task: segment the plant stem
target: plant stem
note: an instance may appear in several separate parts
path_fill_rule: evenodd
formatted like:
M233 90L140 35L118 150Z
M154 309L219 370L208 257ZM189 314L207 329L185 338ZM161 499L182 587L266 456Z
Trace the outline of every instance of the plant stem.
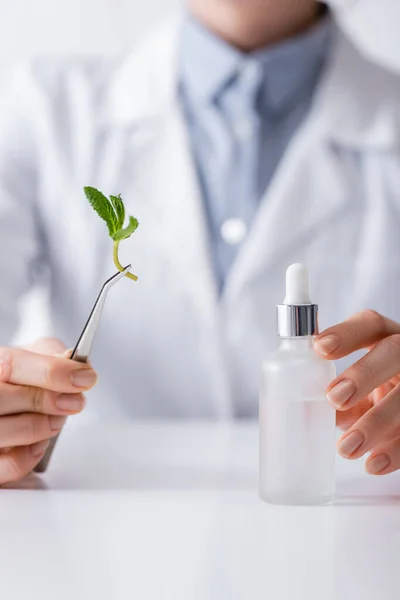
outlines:
M114 241L114 249L113 254L114 262L119 271L124 271L124 267L120 263L118 254L120 241ZM138 278L137 276L127 272L125 276L137 282Z

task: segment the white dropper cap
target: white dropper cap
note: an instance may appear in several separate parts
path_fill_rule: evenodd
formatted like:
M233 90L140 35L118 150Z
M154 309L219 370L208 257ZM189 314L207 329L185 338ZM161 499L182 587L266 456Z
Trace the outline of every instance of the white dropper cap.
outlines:
M288 267L286 274L286 296L284 302L285 305L298 305L311 304L311 301L309 287L309 274L307 269L302 264L296 263Z
M282 337L293 337L312 336L318 334L318 306L311 303L309 287L309 276L308 271L302 264L293 264L287 269L286 278L286 296L283 304L278 306L278 334Z

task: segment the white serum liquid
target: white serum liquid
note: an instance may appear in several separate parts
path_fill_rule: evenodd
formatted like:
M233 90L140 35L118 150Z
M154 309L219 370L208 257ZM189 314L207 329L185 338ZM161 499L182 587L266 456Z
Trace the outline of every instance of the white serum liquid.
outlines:
M335 376L335 368L333 364L318 357L312 349L312 338L290 338L282 340L279 350L265 361L263 365L260 399L260 462L259 489L261 498L270 503L287 504L327 504L333 502L335 487L334 467L335 457L335 410L329 405L325 395L325 389Z

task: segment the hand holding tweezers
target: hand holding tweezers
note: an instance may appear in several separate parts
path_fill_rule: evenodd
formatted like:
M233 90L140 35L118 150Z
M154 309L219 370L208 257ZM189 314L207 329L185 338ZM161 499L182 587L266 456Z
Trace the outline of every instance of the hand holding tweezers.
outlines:
M110 289L130 271L132 265L128 265L123 271L119 272L105 282L95 303L85 326L71 355L71 359L77 362L88 363L90 353L96 332L98 328L101 316L107 295ZM39 474L46 471L59 435L50 440L49 446L45 454L34 470Z

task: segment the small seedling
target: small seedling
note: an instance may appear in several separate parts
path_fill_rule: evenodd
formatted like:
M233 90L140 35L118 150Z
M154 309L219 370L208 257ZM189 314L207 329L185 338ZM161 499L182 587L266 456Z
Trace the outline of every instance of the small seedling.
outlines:
M115 197L111 195L109 200L103 193L92 187L85 187L84 192L92 207L102 219L106 222L110 236L114 243L114 249L113 254L114 262L118 270L122 272L124 268L121 264L118 257L119 245L121 241L129 238L136 230L139 224L136 218L130 216L127 227L124 228L126 213L124 204L120 195ZM138 277L128 272L125 276L137 282Z

